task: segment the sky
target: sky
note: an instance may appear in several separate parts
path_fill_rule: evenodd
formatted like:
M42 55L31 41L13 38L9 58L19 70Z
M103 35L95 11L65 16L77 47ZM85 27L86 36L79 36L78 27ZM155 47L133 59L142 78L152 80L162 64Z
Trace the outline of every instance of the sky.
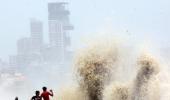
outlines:
M31 18L35 18L41 20L44 25L44 38L47 44L48 42L48 16L47 3L50 2L65 1L69 2L68 9L71 11L70 18L71 23L74 25L74 30L70 32L70 34L72 41L72 46L73 50L77 48L81 47L82 40L95 36L96 36L101 32L109 32L116 35L131 37L132 40L136 40L141 42L147 41L151 41L156 45L160 47L170 47L170 39L169 41L170 35L170 0L0 0L0 58L7 60L9 55L16 55L16 44L17 40L23 37L29 37L30 31L29 22Z

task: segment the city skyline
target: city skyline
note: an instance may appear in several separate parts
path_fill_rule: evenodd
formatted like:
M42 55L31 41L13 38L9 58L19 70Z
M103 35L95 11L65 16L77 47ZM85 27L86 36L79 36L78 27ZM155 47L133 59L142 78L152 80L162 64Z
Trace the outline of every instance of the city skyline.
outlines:
M114 34L119 34L122 36L127 36L129 33L132 37L132 39L144 42L145 40L153 42L157 46L164 46L165 48L165 44L170 45L169 38L170 36L168 35L170 31L168 27L169 27L169 20L170 16L168 12L169 12L169 1L166 0L158 1L151 0L151 1L144 0L139 2L132 0L127 1L119 0L121 1L108 0L104 1L92 0L83 1L75 0L65 0L69 2L68 8L70 9L71 13L71 21L74 25L76 30L73 31L74 34L71 35L73 44L72 47L73 50L82 46L82 41L84 37L88 38L95 35L102 30L108 30L108 26L112 28ZM20 38L25 36L29 36L29 19L34 17L43 21L44 22L44 27L48 27L48 19L47 8L47 4L50 0L43 1L39 0L34 1L32 0L24 0L26 1L18 0L13 1L7 0L1 2L0 11L1 11L0 26L2 27L0 30L1 35L0 40L1 49L0 58L7 60L9 55L15 54L16 50L16 46L15 41ZM44 29L44 39L47 44L48 42L48 29ZM56 1L58 0L53 0Z
M38 67L39 66L44 65L42 64L47 63L50 65L56 65L53 63L59 64L63 64L70 61L72 58L72 52L68 49L71 43L69 33L70 30L73 30L73 27L70 22L69 14L70 14L69 10L65 8L66 4L65 2L56 2L52 3L48 3L48 21L49 25L48 27L49 31L48 34L49 40L50 40L48 44L44 42L43 37L43 29L44 27L43 22L38 19L32 18L30 21L30 36L28 37L23 37L17 40L17 54L15 55L10 55L9 58L9 67L12 67L22 69L26 67L30 67L35 65L36 63Z
M2 60L2 57L1 60L2 61L6 62L9 61L9 67L10 65L14 66L16 63L16 59L20 59L20 63L21 63L25 62L22 60L27 58L22 58L24 57L25 53L30 54L33 52L37 53L40 52L43 47L44 46L48 44L50 46L46 48L50 49L49 48L49 47L56 48L55 50L51 50L49 51L53 53L49 53L53 55L56 53L56 56L59 56L58 60L59 59L64 59L63 57L67 51L67 45L68 47L71 43L68 31L71 30L73 30L73 26L72 26L69 21L69 17L68 15L71 13L65 8L67 3L69 2L49 2L48 4L47 2L48 10L48 25L49 23L47 30L48 28L48 42L44 40L44 22L37 18L31 17L29 21L30 21L30 33L29 31L30 36L24 37L19 38L16 42L16 55L20 55L23 56L23 57L16 58L15 53L10 55L9 56L7 61ZM66 17L63 16L65 16L65 15L62 15L61 11L66 12L67 15L66 14ZM62 7L61 9L56 7ZM65 19L60 19L63 17L64 17ZM59 16L60 14L61 12L61 16ZM10 61L11 59L12 61L12 62ZM62 47L57 47L60 46ZM62 53L63 51L63 55ZM52 59L54 59L53 57ZM59 14L56 14L57 13ZM63 30L65 31L62 31ZM61 38L62 37L64 38ZM60 53L57 53L58 52Z

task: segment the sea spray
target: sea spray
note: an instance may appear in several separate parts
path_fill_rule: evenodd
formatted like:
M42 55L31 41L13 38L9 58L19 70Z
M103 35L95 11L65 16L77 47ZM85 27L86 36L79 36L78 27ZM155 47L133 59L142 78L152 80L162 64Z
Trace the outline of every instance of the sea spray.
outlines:
M104 92L104 99L102 100L130 100L131 96L131 94L130 90L129 85L120 83L113 83L115 84L111 84L109 87L108 85Z
M62 89L60 89L59 93L56 94L58 94L55 98L54 96L54 100L88 100L86 95L83 90L82 91L79 87L73 86L68 86L70 87L66 87Z
M118 53L119 55L118 49L114 43L112 45L112 43L110 44L96 44L86 49L81 51L77 58L76 63L77 70L78 74L79 83L80 87L86 91L87 95L89 100L102 100L103 96L103 92L104 86L110 79L112 71L112 69L115 69L114 63L118 60Z
M120 80L122 77L119 77L120 79L116 78L113 78L118 74L125 74L125 79L130 74L126 75L126 73L120 73L116 70L120 67L122 67L120 63L124 63L124 60L119 60L123 58L122 57L121 51L115 43L99 43L92 45L80 51L76 57L76 61L75 65L76 69L78 84L78 88L73 87L69 88L66 88L65 91L61 91L61 95L57 97L63 100L117 100L160 100L160 96L159 81L157 76L159 72L159 65L156 60L152 56L148 55L143 55L137 60L137 64L135 68L139 67L138 68L137 74L131 73L135 77L134 81L127 80L126 84ZM128 61L132 61L135 63L129 56L126 58ZM129 68L128 62L127 64L126 68ZM115 84L117 82L120 84ZM109 84L112 83L114 84Z
M156 78L156 76L159 72L159 66L155 59L149 55L143 55L139 58L138 62L138 66L140 67L135 80L134 83L132 96L132 100L160 100L159 89L159 83Z
M159 66L155 59L152 57L148 55L142 55L139 59L137 63L137 67L139 67L139 69L138 71L134 82L129 81L125 83L113 81L111 85L110 86L106 86L104 93L104 100L160 100L160 94L159 81L157 76L159 72ZM118 79L117 81L119 81Z

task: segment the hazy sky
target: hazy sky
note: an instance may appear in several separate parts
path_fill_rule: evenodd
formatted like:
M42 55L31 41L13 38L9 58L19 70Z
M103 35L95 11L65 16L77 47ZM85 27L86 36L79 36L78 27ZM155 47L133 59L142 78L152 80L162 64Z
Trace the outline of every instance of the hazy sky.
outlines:
M98 31L102 30L106 30L110 29L116 33L122 35L131 35L134 39L143 41L150 40L154 43L160 46L166 46L166 45L170 46L170 39L169 41L170 35L170 0L63 0L69 2L68 8L69 8L71 12L70 19L75 28L71 33L72 41L72 48L76 48L81 46L81 40L85 37L87 38L98 34ZM9 55L16 53L16 42L18 38L24 37L28 37L30 34L30 29L29 24L30 18L36 18L42 20L44 24L44 37L47 43L48 34L48 30L47 23L48 25L47 10L47 0L0 0L0 54L0 58L7 59ZM50 0L50 2L54 2L59 0Z

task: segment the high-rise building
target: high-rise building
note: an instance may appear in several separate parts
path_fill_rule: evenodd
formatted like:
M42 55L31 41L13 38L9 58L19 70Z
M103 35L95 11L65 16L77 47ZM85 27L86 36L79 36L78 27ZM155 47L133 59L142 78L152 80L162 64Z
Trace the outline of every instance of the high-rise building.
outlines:
M10 56L9 57L9 64L10 66L15 68L18 67L18 60L17 56L13 55L12 55Z
M11 56L10 58L10 62L11 66L23 67L24 66L30 66L30 64L34 62L38 62L40 61L42 57L41 56L41 52L43 48L43 26L42 22L36 19L31 19L30 24L30 28L31 36L27 38L22 38L18 40L17 45L17 56L15 57L16 56Z
M36 19L31 19L30 24L31 39L32 52L40 52L41 49L43 44L43 26L42 22Z
M67 52L66 54L67 50L67 46L68 47L70 43L69 30L73 30L73 26L70 24L69 17L70 12L66 9L66 4L68 3L62 2L59 2L55 3L49 3L48 6L48 15L49 29L49 33L50 47L52 50L50 51L53 51L53 56L57 61L61 61L65 59Z
M31 39L29 38L22 38L18 40L17 43L17 54L20 55L27 55L31 53Z
M31 43L31 39L29 38L21 38L23 39L19 39L17 42L17 59L18 67L20 67L27 66L30 62L30 55L32 52Z

